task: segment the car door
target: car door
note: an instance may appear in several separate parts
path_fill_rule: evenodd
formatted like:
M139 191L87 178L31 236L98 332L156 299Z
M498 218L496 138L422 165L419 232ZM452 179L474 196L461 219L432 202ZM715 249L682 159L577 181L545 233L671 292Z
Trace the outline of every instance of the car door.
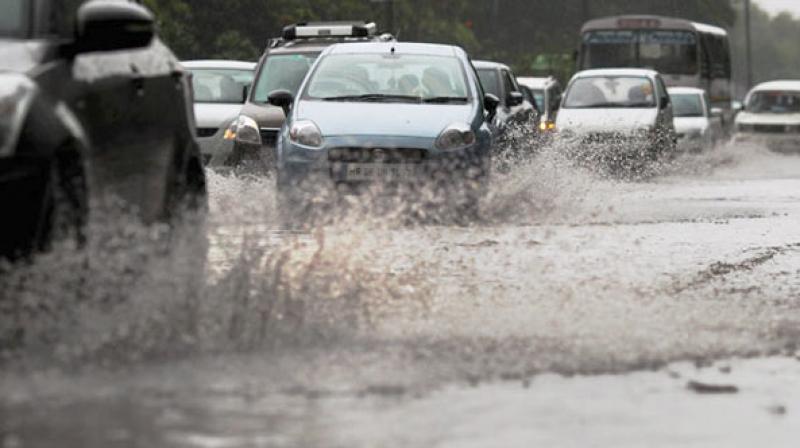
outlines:
M660 75L655 76L657 97L659 104L656 122L655 125L659 132L667 142L671 142L675 143L677 139L674 124L673 110L669 95L667 91L666 85Z
M512 73L508 70L502 68L501 73L501 82L503 89L504 98L501 99L505 105L507 113L510 122L523 123L529 122L533 119L532 114L532 106L528 105L524 100L524 96L521 91ZM516 104L511 100L514 94L522 95L522 101Z
M90 185L98 198L104 200L113 196L135 206L141 218L148 222L163 218L169 205L172 185L176 183L175 175L185 163L186 153L181 149L192 145L193 112L186 107L190 95L183 72L174 55L156 38L149 47L131 50L81 55L76 58L73 65L73 74L76 81L82 84L81 95L74 99L74 106L90 136L92 147L90 159L93 169ZM75 10L68 12L74 16Z

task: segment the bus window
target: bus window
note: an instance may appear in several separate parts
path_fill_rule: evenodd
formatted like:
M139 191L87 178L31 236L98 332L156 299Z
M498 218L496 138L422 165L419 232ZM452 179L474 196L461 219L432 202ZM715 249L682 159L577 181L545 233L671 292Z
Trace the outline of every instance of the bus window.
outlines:
M652 68L662 73L671 74L696 74L698 70L697 38L694 33L683 31L670 31L654 30L652 31L642 31L640 35L640 57L639 66L643 67Z
M637 65L637 32L630 30L603 30L590 32L584 35L583 43L584 49L581 65L584 69L599 68L632 67Z

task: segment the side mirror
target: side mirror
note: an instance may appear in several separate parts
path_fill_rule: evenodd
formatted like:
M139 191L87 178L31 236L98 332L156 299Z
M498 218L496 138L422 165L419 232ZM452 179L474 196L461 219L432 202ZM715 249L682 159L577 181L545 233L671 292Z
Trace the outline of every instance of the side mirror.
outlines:
M94 52L112 51L141 48L149 46L155 35L155 19L151 12L143 6L135 3L110 0L97 0L85 3L78 11L76 20L77 32L73 52L76 54Z
M512 107L520 105L524 102L524 96L521 92L515 91L511 91L508 95L506 103L508 107Z
M492 94L486 94L484 97L484 107L488 115L488 119L491 123L493 121L497 113L497 109L500 105L500 101L498 97Z
M292 93L287 90L277 90L270 93L268 97L268 103L274 106L283 108L284 113L288 118L290 109L294 101L294 97Z

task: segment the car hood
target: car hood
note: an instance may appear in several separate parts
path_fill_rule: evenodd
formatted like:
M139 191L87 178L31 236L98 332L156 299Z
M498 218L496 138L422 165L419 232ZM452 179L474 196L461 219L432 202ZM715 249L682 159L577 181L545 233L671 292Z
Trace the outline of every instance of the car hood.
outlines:
M194 105L195 115L197 126L201 128L212 128L221 127L222 125L231 121L238 116L242 108L242 104L214 104L200 103Z
M675 128L678 133L686 133L694 131L698 131L702 132L706 130L709 126L709 120L705 117L676 117L674 120Z
M9 39L0 39L0 71L24 73L29 71L38 65L43 58L45 47L40 43Z
M317 124L324 136L370 135L393 136L408 136L430 138L435 138L448 126L454 123L471 123L474 105L428 105L396 103L364 103L301 101L296 112L297 120L310 120Z
M606 132L629 131L655 125L658 113L657 109L616 108L602 109L574 109L562 108L559 113L557 120L557 129L562 130L568 130L576 132Z
M736 122L738 124L755 124L778 125L786 124L787 125L795 125L800 124L800 114L796 113L792 114L773 114L767 113L759 114L748 112L742 112L737 115Z

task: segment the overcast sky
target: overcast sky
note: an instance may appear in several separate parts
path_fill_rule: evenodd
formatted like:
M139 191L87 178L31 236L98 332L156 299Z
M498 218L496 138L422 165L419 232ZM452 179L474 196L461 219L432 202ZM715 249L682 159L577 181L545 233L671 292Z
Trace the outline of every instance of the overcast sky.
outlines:
M800 18L800 0L754 0L763 9L767 10L771 13L776 14L782 11L791 11L795 16Z

